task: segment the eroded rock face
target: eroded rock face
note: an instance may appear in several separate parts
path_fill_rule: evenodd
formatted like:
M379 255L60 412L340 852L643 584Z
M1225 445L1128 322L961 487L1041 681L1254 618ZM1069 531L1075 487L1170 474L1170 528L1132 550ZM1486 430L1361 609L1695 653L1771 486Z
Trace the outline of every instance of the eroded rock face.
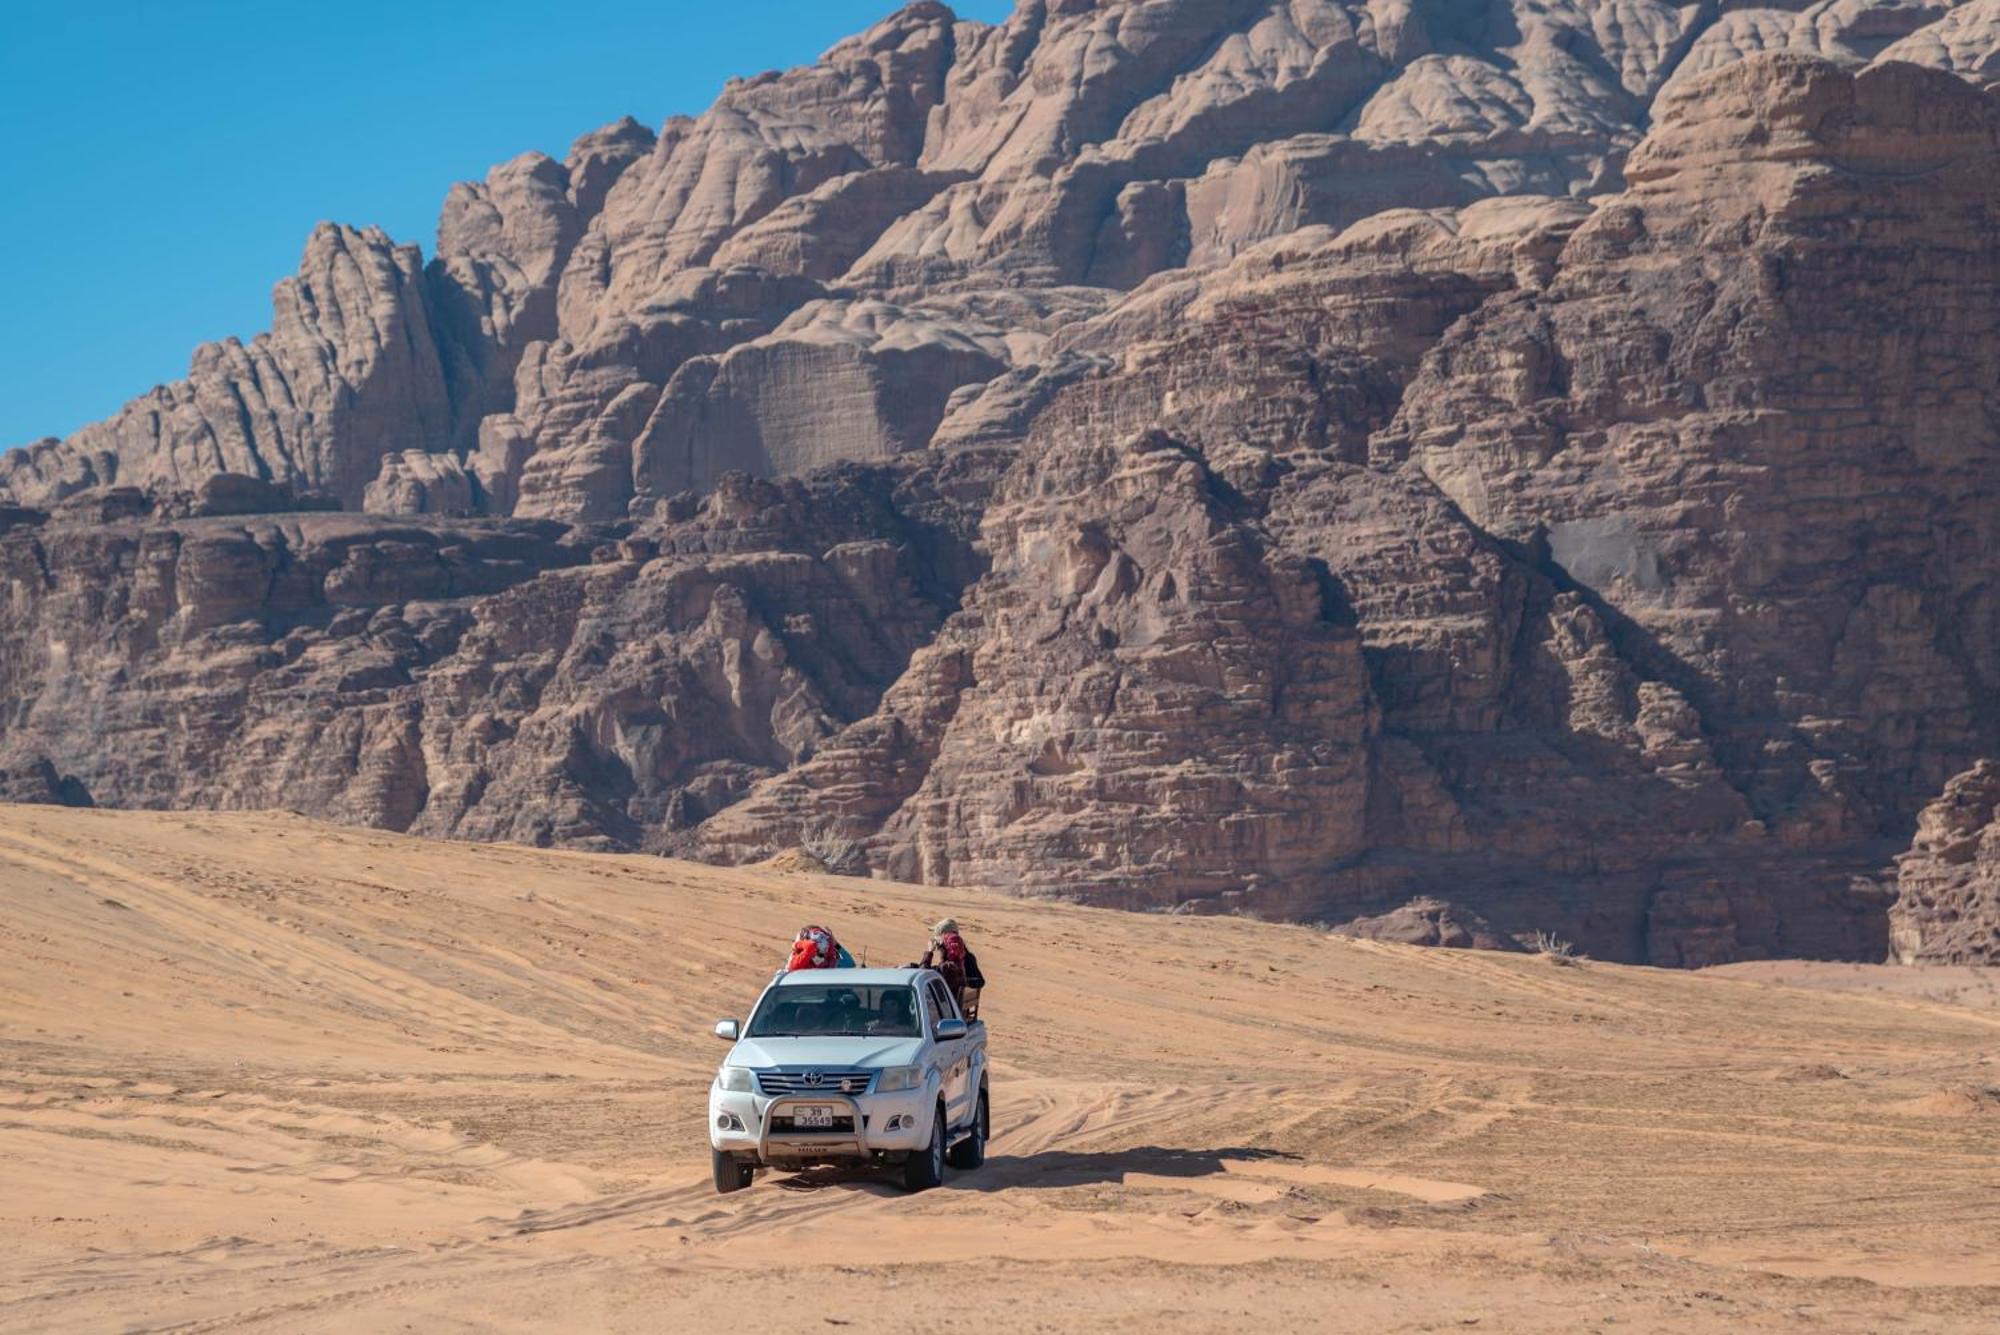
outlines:
M94 485L191 488L208 472L239 472L331 493L349 507L426 514L452 509L600 522L650 503L663 449L713 419L717 465L677 468L689 478L923 448L935 414L891 412L904 379L917 399L1044 360L1047 339L1159 272L1224 264L1261 243L1317 225L1338 229L1395 207L1461 208L1491 196L1585 196L1613 191L1658 99L1749 54L1806 51L1850 65L1909 60L1991 82L1994 0L1829 0L1807 7L1713 9L1648 0L1596 6L1347 4L1326 0L1024 0L1004 25L959 22L945 5L921 0L802 68L732 82L708 113L651 131L626 119L579 138L562 160L526 153L447 195L431 264L377 232L322 226L295 277L278 285L270 334L198 350L188 380L157 389L111 420L6 456L0 486L17 503L42 506ZM883 303L906 311L895 368L779 332L827 325L819 302ZM813 449L764 448L759 427L780 402L827 389ZM738 360L717 401L698 385L732 349L776 338L795 351ZM1022 302L1022 290L1097 296ZM828 387L799 360L827 363Z
M357 230L325 223L311 235L298 276L281 281L273 292L273 328L244 345L235 339L198 348L187 380L157 388L110 419L58 443L46 442L0 456L0 483L21 504L47 504L92 486L127 485L151 489L192 489L213 473L243 474L328 492L357 507L380 455L390 449L438 449L449 442L454 420L435 329L435 311L416 246L398 246L378 229Z
M885 460L927 446L954 391L989 380L1007 365L1007 346L999 331L960 319L874 302L810 302L765 337L736 345L723 355L692 358L678 369L649 414L632 450L633 492L644 503L692 488L706 489L723 473L747 470L759 475L799 474L836 462Z
M1933 24L1910 32L1881 51L1877 62L1901 61L1934 67L1955 73L1989 89L2000 83L2000 0L1972 0L1953 8Z
M871 711L917 647L931 639L976 566L964 541L970 526L927 475L837 471L808 483L725 478L707 498L684 497L639 531L524 521L401 522L367 516L283 514L244 520L162 518L79 506L0 536L10 593L0 633L0 692L20 705L7 721L0 772L17 800L71 800L135 806L287 807L396 830L598 848L661 847L761 778L800 760L826 735Z
M1016 386L963 410L969 426L1024 400L1034 404L1025 445L985 504L980 539L994 566L877 712L703 827L699 847L732 860L823 826L869 842L873 862L890 874L1011 886L1031 893L1077 893L1134 907L1242 908L1274 914L1308 910L1369 844L1378 716L1351 601L1323 560L1284 545L1268 511L1278 488L1310 471L1358 474L1369 431L1386 424L1425 350L1451 322L1512 282L1516 265L1554 252L1576 212L1557 205L1499 220L1412 215L1400 223L1414 243L1384 245L1398 224L1274 243L1210 278L1159 285L1073 335L1080 349L1123 347L1122 357L1070 355L1040 395Z
M1336 927L1335 935L1365 940L1387 941L1399 944L1462 949L1510 950L1519 948L1519 943L1495 931L1477 915L1435 898L1419 897L1388 913L1358 918Z
M1747 303L1730 323L1674 313L1638 329L1603 322L1657 291L1665 303L1712 300L1703 271L1759 273L1759 247L1781 252L1818 211L1798 193L1824 149L1738 125L1746 149L1713 142L1711 167L1756 172L1779 144L1765 230L1715 229L1603 258L1597 232L1610 209L1495 201L1458 213L1394 212L1336 234L1303 231L1206 275L1165 276L1060 342L1102 360L1035 411L1026 447L988 509L982 535L995 567L883 709L703 828L703 847L727 859L821 821L865 839L881 871L1082 893L1131 906L1233 908L1291 917L1387 916L1447 884L1453 901L1515 940L1553 924L1592 954L1684 965L1776 952L1868 956L1884 946L1883 903L1854 873L1878 863L1909 804L1908 777L1873 765L1937 763L1940 750L1980 744L1978 720L1942 707L1974 686L1939 668L1908 706L1939 731L1890 754L1814 722L1845 706L1889 739L1909 728L1837 693L1903 668L1872 659L1810 699L1811 673L1795 671L1797 721L1735 707L1721 656L1747 666L1765 631L1756 617L1739 645L1710 616L1697 639L1646 602L1659 588L1577 560L1596 548L1543 517L1510 525L1439 464L1471 439L1555 421L1586 450L1631 429L1652 433L1683 491L1689 475L1660 411L1611 397L1644 392L1633 356L1701 355L1709 331L1759 367L1793 335ZM1805 77L1862 143L1907 100L1878 77L1771 59L1753 104L1786 122L1785 93ZM1313 571L1316 604L1350 650L1308 650L1294 628L1216 622L1268 605L1277 568ZM1988 223L1980 169L1960 155L1993 152L1978 112L1944 156L1964 169L1924 204L1976 236ZM1178 653L1205 665L1212 697L1254 704L1255 723L1208 719L1172 694ZM1282 802L1241 782L1256 757L1353 822L1289 819ZM1783 450L1812 449L1786 415L1811 418L1808 390L1780 378L1763 385L1763 419ZM1787 571L1855 624L1872 606L1840 560L1814 571ZM1259 562L1220 570L1192 562L1173 535L1223 533ZM1271 705L1262 684L1296 671L1313 698L1318 734ZM1989 435L1984 398L1967 397L1950 438L1974 462ZM1522 308L1542 327L1591 318L1574 351L1511 332ZM1929 384L1917 377L1902 397L1873 388L1881 412L1936 411ZM1522 478L1521 502L1562 503L1570 471ZM1514 446L1495 456L1530 474L1562 450ZM1847 653L1910 653L1925 641L1869 635ZM1944 476L1910 473L1910 491L1937 499L1960 494ZM1520 414L1556 386L1591 399ZM1661 153L1705 137L1673 121ZM1843 796L1867 769L1879 806ZM1145 510L1111 482L1139 471ZM1617 303L1590 296L1596 271L1620 292ZM1204 587L1185 609L1154 590ZM1454 399L1457 377L1500 401ZM1606 507L1644 496L1605 484ZM1572 369L1597 358L1606 389ZM1606 467L1579 461L1572 472L1594 482ZM1851 525L1875 502L1862 484ZM1366 688L1339 706L1342 677ZM1914 232L1884 249L1933 244ZM1974 315L1961 335L1989 337Z
M6 729L5 749L23 767L46 763L77 795L102 803L137 806L290 807L388 828L406 829L426 804L428 788L411 677L449 653L473 622L471 600L585 558L557 526L410 527L345 514L80 523L59 514L48 525L0 537L11 589L6 615L5 696L21 705Z
M807 484L726 477L700 502L687 495L588 565L510 590L485 604L454 657L424 678L422 716L437 781L418 832L587 847L673 849L702 821L737 800L755 781L801 762L839 728L872 712L917 649L934 637L970 569L956 512L928 501L929 478L919 474L836 470Z
M1898 857L1895 877L1898 895L1891 912L1890 942L1894 958L1903 963L2000 964L2000 765L1985 759L1951 779L1937 798L1922 810L1910 850Z
M1522 943L1548 930L1595 957L1690 965L1781 953L1880 959L1889 949L1888 895L1872 880L1949 777L2000 748L1988 701L2000 668L1992 498L2000 488L2000 99L1983 89L1982 6L1838 2L1785 12L1642 4L1485 12L1303 0L1032 0L997 28L916 3L807 68L734 83L705 117L586 135L561 162L530 154L453 193L430 267L376 235L323 232L254 368L218 364L100 428L8 458L0 544L12 580L0 627L0 781L22 800L282 806L424 833L755 860L820 835L850 841L868 872L1142 908L1291 917L1439 945ZM1897 949L1964 956L1984 900L1919 841L1904 867ZM250 378L301 387L283 411L221 414ZM377 515L269 515L312 488Z
M1903 65L1847 74L1817 60L1780 55L1730 67L1664 102L1657 127L1627 168L1634 185L1577 229L1546 292L1493 301L1444 340L1376 448L1383 458L1408 458L1482 528L1521 545L1593 595L1662 656L1772 836L1797 846L1904 828L1912 794L1931 792L1983 750L1979 702L1996 679L1991 570L1999 554L1989 497L2000 482L1991 365L2000 352L2000 271L1991 242L2000 223L1999 122L1992 97Z

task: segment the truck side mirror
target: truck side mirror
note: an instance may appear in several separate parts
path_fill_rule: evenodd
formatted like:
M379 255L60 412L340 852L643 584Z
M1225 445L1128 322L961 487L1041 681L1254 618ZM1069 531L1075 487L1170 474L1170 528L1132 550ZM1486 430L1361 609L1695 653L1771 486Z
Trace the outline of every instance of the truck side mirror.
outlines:
M938 1021L936 1027L936 1036L939 1041L947 1041L965 1038L968 1032L968 1025L964 1020L956 1018L945 1018Z
M727 1041L737 1041L740 1036L740 1022L736 1019L721 1019L714 1025L714 1033L717 1038Z

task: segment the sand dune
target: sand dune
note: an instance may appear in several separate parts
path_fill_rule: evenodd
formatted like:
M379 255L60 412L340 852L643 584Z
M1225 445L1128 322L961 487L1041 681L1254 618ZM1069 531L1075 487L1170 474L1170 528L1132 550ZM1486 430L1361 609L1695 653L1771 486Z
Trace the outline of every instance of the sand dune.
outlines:
M0 1328L716 1329L752 1321L779 1329L1602 1329L1992 1329L2000 1303L2000 1012L1938 1001L1913 985L1880 997L1793 967L1750 979L1386 946L1236 920L1144 917L851 880L715 870L670 862L433 843L272 815L161 815L0 807ZM801 921L828 921L876 963L912 957L939 909L965 922L991 978L996 1136L988 1166L918 1198L845 1174L774 1175L725 1200L707 1185L701 1097L722 1049L705 1032L716 1016L741 1012Z

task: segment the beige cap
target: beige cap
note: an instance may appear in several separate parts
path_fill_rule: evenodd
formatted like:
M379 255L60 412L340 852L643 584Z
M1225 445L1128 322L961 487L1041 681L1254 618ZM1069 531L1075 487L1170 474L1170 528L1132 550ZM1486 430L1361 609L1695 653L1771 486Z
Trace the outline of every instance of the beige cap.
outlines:
M955 919L947 917L938 921L932 929L934 935L941 935L959 930Z

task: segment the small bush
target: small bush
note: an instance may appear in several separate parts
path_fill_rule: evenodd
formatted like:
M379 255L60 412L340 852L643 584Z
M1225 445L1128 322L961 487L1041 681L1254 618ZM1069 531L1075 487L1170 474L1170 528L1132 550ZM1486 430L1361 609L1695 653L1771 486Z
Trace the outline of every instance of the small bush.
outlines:
M1584 957L1578 954L1573 943L1546 931L1536 931L1533 943L1534 951L1557 965L1572 966L1581 963Z
M815 859L831 873L838 875L856 875L866 867L860 840L840 833L828 823L803 832L799 847Z

